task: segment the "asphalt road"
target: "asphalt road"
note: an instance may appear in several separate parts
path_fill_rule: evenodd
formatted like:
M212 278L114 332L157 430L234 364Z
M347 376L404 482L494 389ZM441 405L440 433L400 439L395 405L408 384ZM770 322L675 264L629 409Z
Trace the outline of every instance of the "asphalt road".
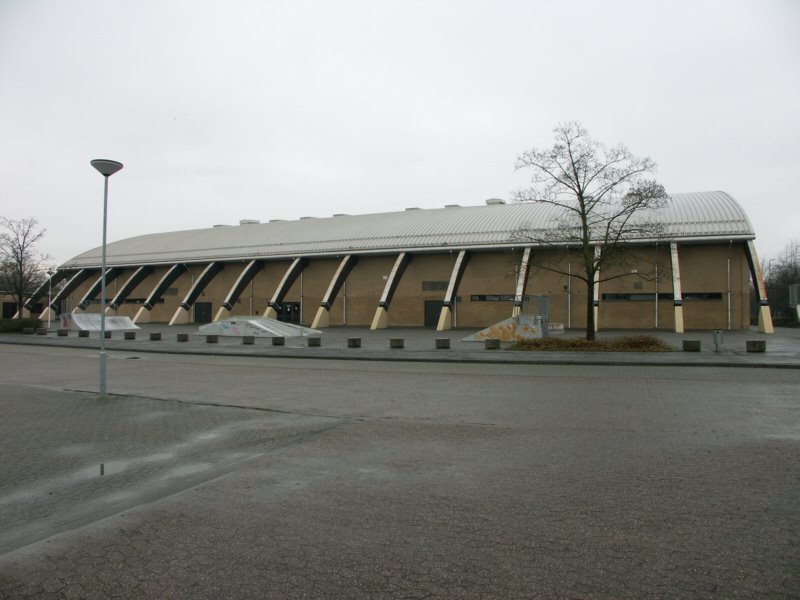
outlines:
M97 399L97 352L89 350L5 345L0 346L0 433L4 457L0 465L0 598L236 598L359 597L382 598L666 598L799 598L800 594L800 371L768 369L412 363L168 355L117 351L109 356L109 400Z

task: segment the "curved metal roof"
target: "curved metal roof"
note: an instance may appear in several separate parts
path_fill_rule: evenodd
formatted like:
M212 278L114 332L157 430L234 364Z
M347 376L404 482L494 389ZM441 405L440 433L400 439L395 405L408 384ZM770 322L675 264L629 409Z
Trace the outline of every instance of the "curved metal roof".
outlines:
M476 249L520 245L520 231L553 228L559 213L557 207L533 202L466 207L448 207L440 209L411 209L401 212L360 215L344 215L327 218L305 218L295 221L284 221L150 234L117 241L107 245L107 266L124 266L243 260L258 258L271 259L344 254L389 253L405 250L421 252L457 248ZM741 206L726 192L716 192L673 194L669 206L653 211L652 216L664 225L666 237L671 240L754 239L754 232ZM99 246L66 262L60 268L98 267L102 259Z

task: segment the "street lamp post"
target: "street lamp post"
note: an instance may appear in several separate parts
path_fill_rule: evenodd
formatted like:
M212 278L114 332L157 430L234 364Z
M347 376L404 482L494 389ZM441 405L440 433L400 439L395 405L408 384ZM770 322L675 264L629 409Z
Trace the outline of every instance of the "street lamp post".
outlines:
M102 159L95 159L89 162L94 168L104 176L104 192L102 238L101 283L101 302L100 306L101 322L100 342L99 365L99 380L100 394L101 398L106 398L106 362L105 339L105 308L106 292L105 288L106 280L106 242L107 218L108 178L119 170L123 168L123 164L114 160Z
M51 306L52 302L52 278L54 271L49 269L47 272L49 278L48 283L48 330L50 329L51 323L51 314L52 310Z

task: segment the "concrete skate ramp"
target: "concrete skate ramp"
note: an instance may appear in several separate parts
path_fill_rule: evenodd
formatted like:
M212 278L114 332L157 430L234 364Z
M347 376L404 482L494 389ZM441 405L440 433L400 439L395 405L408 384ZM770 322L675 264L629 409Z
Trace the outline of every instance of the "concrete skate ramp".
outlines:
M504 320L462 339L462 341L482 341L488 339L496 339L513 342L523 339L534 339L545 337L551 333L563 333L563 323L544 323L540 329L541 318L536 315L522 315Z
M200 326L198 333L205 335L215 335L236 337L247 336L280 337L302 337L322 334L322 331L263 317L242 317L240 318L230 318Z
M90 331L101 331L101 315L98 313L72 313L62 315L62 327L68 329ZM105 331L129 331L141 329L128 317L115 316L105 316Z

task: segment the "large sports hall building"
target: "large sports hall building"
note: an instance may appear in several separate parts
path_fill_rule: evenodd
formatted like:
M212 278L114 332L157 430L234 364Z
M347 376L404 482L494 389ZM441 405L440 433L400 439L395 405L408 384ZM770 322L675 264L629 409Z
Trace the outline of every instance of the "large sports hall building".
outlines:
M320 328L334 326L483 328L520 313L546 313L550 323L562 323L568 328L586 327L586 286L568 275L581 269L577 253L562 245L538 245L527 232L552 230L557 216L549 205L489 201L480 206L448 206L438 209L408 209L399 212L262 222L244 220L238 225L143 235L114 242L107 245L106 294L109 314L131 317L135 322L202 323L231 316L260 315ZM772 325L754 245L755 232L740 205L726 192L673 194L670 204L652 214L664 227L658 239L628 239L632 262L606 268L592 298L598 329L740 329L749 327L751 317L750 282L754 285L760 331L771 332ZM51 280L57 290L47 311L99 311L101 290L101 250L98 246L60 265ZM48 283L32 296L27 306L47 301Z

